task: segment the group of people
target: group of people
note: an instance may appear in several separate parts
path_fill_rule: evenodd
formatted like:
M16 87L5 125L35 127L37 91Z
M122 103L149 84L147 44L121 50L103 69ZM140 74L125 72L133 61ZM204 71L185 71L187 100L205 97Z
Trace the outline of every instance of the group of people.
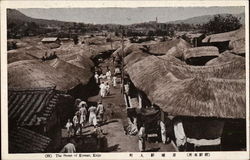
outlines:
M73 136L74 135L78 135L82 133L82 129L87 125L85 124L93 125L94 127L98 125L96 124L103 122L104 120L104 107L101 100L100 102L99 100L97 107L93 105L88 108L87 103L84 101L79 100L81 99L76 99L76 105L77 109L71 123L71 119L68 119L68 121L66 125L68 136L69 137ZM87 120L88 117L88 122Z
M105 75L104 76L101 72L100 74L96 71L94 76L95 78L96 84L98 84L100 89L100 94L101 98L103 98L109 95L110 93L110 83L112 83L113 87L116 88L117 86L117 72L119 72L115 70L115 72L113 76L112 75L112 74L109 68L107 66L107 71ZM105 80L106 78L106 82Z

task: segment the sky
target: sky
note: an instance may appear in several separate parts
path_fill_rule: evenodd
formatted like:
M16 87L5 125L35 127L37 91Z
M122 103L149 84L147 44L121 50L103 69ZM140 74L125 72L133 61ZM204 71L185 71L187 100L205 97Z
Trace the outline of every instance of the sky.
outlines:
M237 14L244 12L244 7L159 7L155 8L151 7L145 8L52 8L48 9L40 8L17 9L26 15L30 17L44 19L49 19L65 21L76 22L90 23L97 24L107 24L111 23L116 24L121 24L125 25L129 24L153 21L157 18L159 22L165 22L185 19L198 16L207 15L220 14L224 13Z

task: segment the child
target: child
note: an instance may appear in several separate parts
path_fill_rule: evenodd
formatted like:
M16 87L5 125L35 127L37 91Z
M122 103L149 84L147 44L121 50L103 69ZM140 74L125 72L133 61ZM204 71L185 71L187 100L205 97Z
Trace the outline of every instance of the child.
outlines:
M68 121L69 122L67 122L65 127L67 128L68 137L71 137L73 134L73 124L70 120L69 118Z

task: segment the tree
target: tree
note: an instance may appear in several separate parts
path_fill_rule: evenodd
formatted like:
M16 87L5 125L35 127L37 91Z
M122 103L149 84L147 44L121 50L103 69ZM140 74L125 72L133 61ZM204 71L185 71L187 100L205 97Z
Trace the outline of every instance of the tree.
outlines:
M213 33L211 34L227 32L238 29L241 27L240 20L240 18L238 18L230 14L231 15L223 16L219 15L215 15L209 22L204 24L202 27L205 33Z

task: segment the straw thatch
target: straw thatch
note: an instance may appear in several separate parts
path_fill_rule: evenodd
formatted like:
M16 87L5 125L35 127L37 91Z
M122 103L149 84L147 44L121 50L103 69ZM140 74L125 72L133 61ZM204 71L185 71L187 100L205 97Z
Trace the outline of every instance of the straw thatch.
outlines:
M18 49L16 50L9 50L7 53L7 57L8 63L11 63L22 60L31 60L35 58L31 56L26 54L24 50L25 49Z
M233 118L245 118L246 114L245 105L246 105L245 94L245 80L235 80L213 79L205 79L193 78L182 81L178 81L172 82L168 85L163 84L159 84L159 88L149 95L153 98L155 104L157 104L162 107L163 110L173 115L192 116L210 117Z
M74 78L63 72L55 70L54 68L48 65L43 63L36 60L25 60L23 61L19 61L8 64L8 87L11 88L34 88L47 87L56 86L57 91L58 90L67 91L73 88L79 84L81 84L79 80Z
M127 44L126 44L124 48L123 55L125 57L131 53L134 52L146 51L148 50L145 45L135 44L129 43ZM112 55L112 56L117 57L122 57L122 47L118 48Z
M190 58L201 57L209 56L210 57L217 57L219 55L219 51L217 47L209 46L203 46L205 47L200 47L190 48L186 50L185 51L183 57L186 60Z
M204 43L208 43L219 42L232 41L230 40L240 39L244 37L245 37L245 29L246 28L242 27L240 29L233 31L223 33L215 34L210 35L206 37L201 41Z
M175 47L182 51L186 49L191 47L191 45L187 42L184 40L180 38L175 38L177 39L174 39L170 41L163 42L159 42L155 44L148 45L149 51L151 53L157 55L163 55L167 53L165 52L167 52L173 47Z
M184 51L177 48L177 47L173 47L169 49L166 53L166 55L173 56L177 58L183 59L183 57Z
M86 85L89 81L93 74L89 69L83 68L77 66L66 62L58 58L54 58L56 59L49 60L45 62L47 64L51 66L57 70L58 71L66 74L75 79L77 79L84 85Z
M91 71L91 68L94 67L94 64L92 60L91 60L87 57L81 56L77 54L69 57L66 58L68 59L64 60L69 63L74 65L83 69L87 69L87 70Z
M137 51L133 52L124 58L124 62L125 66L130 66L135 63L139 61L148 56L150 56L150 55L141 51Z
M229 42L229 47L230 51L234 53L239 55L241 54L245 54L245 38L240 38L242 39L233 40Z
M196 116L212 117L235 118L245 118L245 75L244 64L240 63L235 63L213 66L207 66L197 67L173 63L175 62L169 58L169 60L153 56L149 56L127 68L127 71L132 81L136 87L147 95L151 102L161 107L165 111L173 115ZM199 78L193 78L195 77L201 77Z
M211 60L206 63L207 66L215 65L226 64L224 63L238 62L244 64L245 62L245 58L231 53L232 52L227 51L222 53L218 56L218 57Z

